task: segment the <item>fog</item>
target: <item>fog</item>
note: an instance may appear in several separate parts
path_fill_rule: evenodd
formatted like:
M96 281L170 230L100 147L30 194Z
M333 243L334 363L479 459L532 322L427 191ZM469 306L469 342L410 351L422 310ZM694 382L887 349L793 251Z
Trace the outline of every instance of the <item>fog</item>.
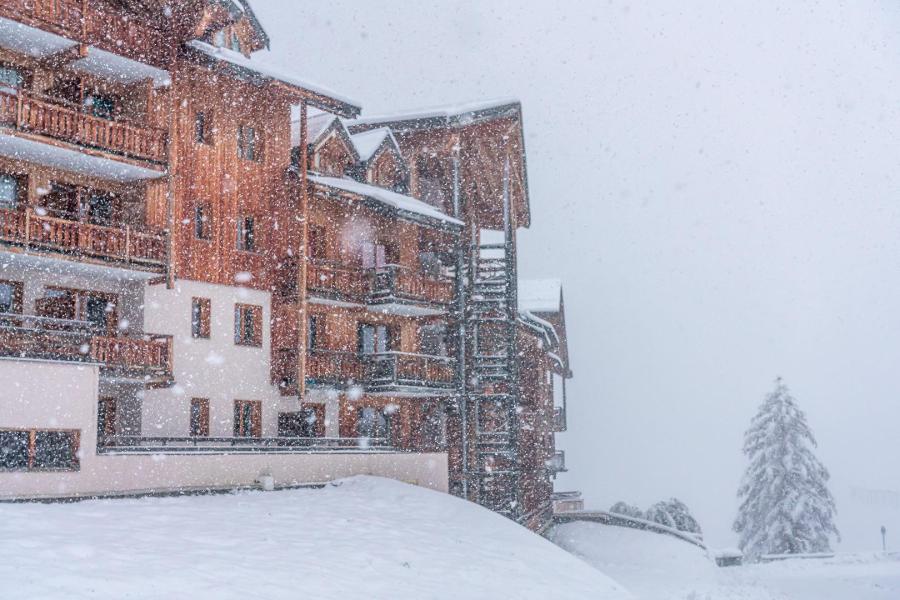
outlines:
M564 282L570 351L575 378L569 384L569 431L557 437L571 471L558 479L557 489L581 489L589 505L605 508L620 498L643 506L676 495L695 511L712 545L734 545L735 492L745 463L740 451L744 429L778 374L786 379L818 436L820 457L830 469L846 551L881 547L877 526L884 522L900 541L900 208L898 204L900 7L894 2L625 2L341 1L251 0L272 41L272 59L301 76L360 101L366 115L493 97L516 97L523 101L533 226L521 234L520 269L523 277L560 277Z

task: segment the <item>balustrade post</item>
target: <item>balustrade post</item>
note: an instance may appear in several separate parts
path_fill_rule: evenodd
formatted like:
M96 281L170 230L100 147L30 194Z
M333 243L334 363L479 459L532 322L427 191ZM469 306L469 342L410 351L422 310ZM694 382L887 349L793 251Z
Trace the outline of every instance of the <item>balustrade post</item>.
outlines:
M129 263L131 262L130 256L131 236L131 229L130 225L126 225L126 232L125 255L125 261Z
M25 215L25 235L24 244L27 249L30 244L30 219L32 208L26 208Z

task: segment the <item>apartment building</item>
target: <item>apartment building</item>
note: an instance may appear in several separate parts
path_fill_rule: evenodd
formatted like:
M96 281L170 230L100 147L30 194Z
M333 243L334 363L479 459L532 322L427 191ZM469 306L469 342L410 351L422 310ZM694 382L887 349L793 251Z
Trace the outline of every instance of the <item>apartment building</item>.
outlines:
M246 1L208 0L172 5L156 0L16 0L0 5L0 373L8 399L0 407L0 497L60 496L250 485L265 475L282 485L309 483L355 473L382 474L454 492L539 528L561 461L552 440L565 416L555 408L553 378L569 378L561 305L530 308L517 300L516 230L530 221L521 108L517 102L486 103L420 114L361 119L359 105L250 56L270 42Z

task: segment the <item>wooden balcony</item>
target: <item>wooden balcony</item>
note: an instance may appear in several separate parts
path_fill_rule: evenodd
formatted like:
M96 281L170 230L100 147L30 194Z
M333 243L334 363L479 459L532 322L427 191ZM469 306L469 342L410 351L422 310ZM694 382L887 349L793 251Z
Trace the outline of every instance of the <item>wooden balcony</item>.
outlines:
M441 310L449 306L454 297L454 283L451 279L431 277L412 268L394 265L368 269L363 269L322 261L310 261L307 268L307 289L310 294L338 300L376 306L382 309L391 305L418 306L429 306Z
M324 297L355 302L363 301L368 291L366 279L362 270L326 261L312 260L308 263L306 277L307 289L311 294L324 296Z
M0 4L0 16L80 42L92 45L112 53L159 66L167 63L172 42L162 30L150 27L141 19L135 17L113 3L77 0L3 0Z
M106 377L132 379L156 386L172 383L173 345L171 336L148 334L140 336L110 336L97 332L96 326L89 322L25 315L2 313L0 317L0 356L47 360L98 363L101 368L101 374Z
M0 243L35 252L56 254L77 259L91 259L129 268L162 273L166 271L168 256L167 234L162 232L147 232L127 226L104 226L63 219L40 214L40 210L29 208L13 210L0 209Z
M166 131L127 121L106 119L87 114L79 107L22 90L10 91L0 90L0 126L6 126L24 133L41 136L129 158L161 165L168 161L168 135Z
M354 452L373 452L396 451L388 438L292 437L210 437L203 436L181 437L157 437L122 435L100 436L98 444L101 453L139 454L144 453L154 454L177 453L217 454L222 453L271 453Z
M403 388L416 388L441 390L454 388L456 381L455 361L449 358L399 352L391 352L362 355L352 352L315 349L307 352L306 375L308 384L341 387L353 384L361 385L366 391L384 391L399 390Z
M368 302L372 304L396 302L409 302L448 305L452 302L454 295L454 285L452 280L443 278L429 277L419 271L410 268L397 265L390 265L374 269L370 269L367 274L369 282L369 295Z

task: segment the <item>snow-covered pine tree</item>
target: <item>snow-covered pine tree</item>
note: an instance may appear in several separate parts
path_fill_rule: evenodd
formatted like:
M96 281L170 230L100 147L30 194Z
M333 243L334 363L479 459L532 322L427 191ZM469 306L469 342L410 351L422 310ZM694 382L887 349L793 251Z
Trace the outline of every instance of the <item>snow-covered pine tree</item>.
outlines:
M643 511L635 505L629 504L623 501L619 501L610 507L609 512L612 513L640 519L644 519L645 516Z
M676 498L671 498L670 500L658 502L649 508L646 513L646 519L682 531L695 534L699 537L702 536L702 530L699 524L685 504Z
M812 452L817 444L802 412L780 377L775 381L775 389L766 398L745 434L743 452L751 460L738 491L741 504L733 528L740 536L739 546L749 559L754 560L764 554L792 554L830 551L831 536L839 538L839 533L834 523L835 503L827 487L829 472Z

